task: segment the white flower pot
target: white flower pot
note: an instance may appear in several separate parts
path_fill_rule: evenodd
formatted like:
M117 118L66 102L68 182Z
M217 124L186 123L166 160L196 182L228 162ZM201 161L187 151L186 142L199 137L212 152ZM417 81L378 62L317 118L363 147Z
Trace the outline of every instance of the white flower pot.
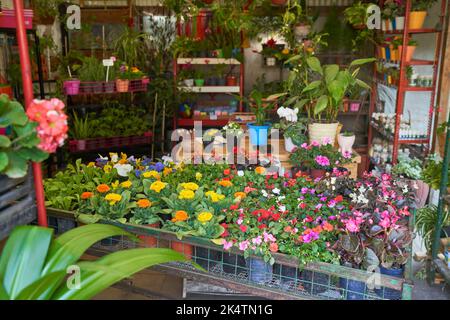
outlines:
M319 142L321 145L325 138L330 139L333 145L336 138L337 129L339 124L338 122L335 123L313 123L308 125L309 137L310 142L315 141Z
M193 87L194 85L194 79L185 79L184 81L184 85L188 87Z
M405 17L404 16L402 17L396 17L395 20L396 26L396 30L403 30L404 28Z
M350 153L352 152L352 148L354 144L355 140L355 135L349 136L344 136L343 134L339 134L338 139L339 149L343 155L346 153Z
M285 150L288 152L292 152L296 147L297 146L293 143L291 138L289 137L284 137Z

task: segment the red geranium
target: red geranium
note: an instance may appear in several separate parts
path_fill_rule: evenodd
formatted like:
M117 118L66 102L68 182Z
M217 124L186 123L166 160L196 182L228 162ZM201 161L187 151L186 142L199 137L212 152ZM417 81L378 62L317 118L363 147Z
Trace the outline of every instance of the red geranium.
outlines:
M247 230L247 226L243 225L241 225L240 228L241 231L245 233Z

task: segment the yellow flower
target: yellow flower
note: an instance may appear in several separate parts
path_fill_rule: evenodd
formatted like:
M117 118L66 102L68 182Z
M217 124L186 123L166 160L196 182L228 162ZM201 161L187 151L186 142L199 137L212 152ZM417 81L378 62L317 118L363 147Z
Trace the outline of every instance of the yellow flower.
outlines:
M218 183L222 186L225 187L230 187L234 184L231 181L227 180L222 180Z
M109 201L109 204L112 205L116 204L117 202L121 201L122 197L120 194L112 193L110 193L106 195L105 198L106 201Z
M95 167L95 162L89 162L87 166L88 167Z
M211 220L213 216L211 212L201 212L198 217L197 219L202 223L205 223Z
M181 186L185 189L186 189L190 190L195 191L199 189L199 186L195 183L190 182L188 183L182 183Z
M163 169L163 175L166 176L170 174L171 172L172 174L172 168L166 167Z
M182 189L184 190L181 190L179 195L178 198L181 199L185 199L190 200L194 198L195 197L195 193L191 190L187 189Z
M154 178L158 180L160 179L160 176L158 172L154 170L146 172L143 173L144 178Z
M111 185L113 189L114 190L118 188L120 182L117 180L113 183L111 183Z
M109 153L111 161L111 162L115 163L119 161L118 154L116 153Z
M112 166L110 165L105 165L103 168L104 172L106 173L110 173L112 169Z
M213 202L218 202L224 199L225 197L225 195L219 194L213 191L209 191L204 194L207 196L211 198L209 199Z
M140 71L137 67L132 67L131 70L133 73L136 73Z
M255 168L255 172L259 174L264 174L266 170L264 169L266 168L262 167L259 166Z
M130 188L132 186L132 182L129 180L126 181L121 183L121 186L124 188Z
M202 174L199 172L197 172L195 176L196 180L199 181L202 179Z
M289 54L289 50L290 49L286 48L282 50L282 54L286 55Z
M234 194L235 198L240 198L241 200L245 198L246 197L246 193L244 192L237 192Z
M121 159L119 161L120 164L124 164L128 163L127 156L127 154L123 153L121 153Z
M152 183L150 187L150 190L152 190L158 193L160 193L161 190L165 188L166 184L160 181L156 181Z

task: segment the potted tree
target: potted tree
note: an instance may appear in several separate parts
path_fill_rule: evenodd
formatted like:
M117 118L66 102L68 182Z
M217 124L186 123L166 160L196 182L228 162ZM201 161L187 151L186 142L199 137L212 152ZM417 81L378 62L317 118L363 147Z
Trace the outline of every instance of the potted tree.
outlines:
M423 26L425 19L427 15L427 10L432 7L432 5L437 1L435 0L413 0L411 6L411 11L409 17L409 29L421 29Z
M301 92L304 98L299 101L300 106L305 106L311 122L308 127L310 141L316 141L321 142L325 138L335 141L338 125L336 119L344 98L348 91L355 86L359 86L368 90L371 88L364 82L357 78L360 66L367 63L375 61L373 58L353 60L348 68L342 69L337 65L334 64L321 66L320 61L315 57L309 57L306 61L308 66L312 72L317 76L317 80L305 82L305 86Z
M358 29L363 29L367 28L367 9L370 4L366 3L361 3L361 1L358 1L351 6L345 9L344 12L345 17L345 21L350 24L353 28Z
M250 106L251 111L256 115L256 121L252 123L248 123L247 126L249 129L250 137L250 141L252 145L257 146L263 146L267 145L270 123L266 121L266 115L268 110L272 108L273 104L271 103L264 102L263 93L255 89L250 93L249 98L250 99L246 99Z

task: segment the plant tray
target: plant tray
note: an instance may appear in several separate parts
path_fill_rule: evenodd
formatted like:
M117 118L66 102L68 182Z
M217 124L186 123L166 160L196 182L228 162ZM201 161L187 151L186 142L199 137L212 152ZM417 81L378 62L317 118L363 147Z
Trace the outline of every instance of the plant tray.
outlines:
M148 132L141 136L114 137L104 138L94 138L85 140L85 147L83 148L80 144L78 140L69 140L69 144L68 144L70 152L82 152L116 147L149 144L152 142L152 132Z
M115 81L103 82L80 82L79 89L76 93L68 91L67 87L64 86L64 91L66 95L82 95L105 94L126 93L143 92L147 91L149 80L147 79L140 79L136 80L130 80L127 91L121 92L118 91Z
M241 292L272 299L347 299L351 296L371 300L387 299L388 293L396 292L399 298L411 300L412 282L403 278L397 278L373 273L337 265L318 262L300 267L296 258L283 254L272 254L276 261L269 273L264 274L263 280L254 274L254 269L249 268L249 260L256 258L245 259L241 253L234 248L226 252L220 246L207 239L189 236L179 240L174 233L150 227L119 223L110 221L100 221L104 223L115 225L137 235L141 238L142 242L135 242L125 237L114 237L98 243L91 248L90 253L100 256L112 252L124 249L146 247L173 248L182 253L190 260L200 265L205 271L198 270L189 263L169 263L152 268L168 274L184 277L190 280L210 283ZM59 230L58 225L75 225L74 212L48 208L48 214L53 220L53 226L58 234L66 230ZM351 281L362 283L362 290L356 292L352 290ZM375 291L367 286L375 278L380 288Z
M15 226L28 224L36 219L36 209L34 191L32 181L32 175L28 174L26 177L18 179L12 179L4 175L0 175L0 241L9 235L9 234Z
M16 29L17 27L15 11L14 9L2 9L2 13L0 15L0 28L5 28ZM33 10L28 9L24 9L24 19L25 29L30 30L31 30L33 26L32 21L33 23Z

